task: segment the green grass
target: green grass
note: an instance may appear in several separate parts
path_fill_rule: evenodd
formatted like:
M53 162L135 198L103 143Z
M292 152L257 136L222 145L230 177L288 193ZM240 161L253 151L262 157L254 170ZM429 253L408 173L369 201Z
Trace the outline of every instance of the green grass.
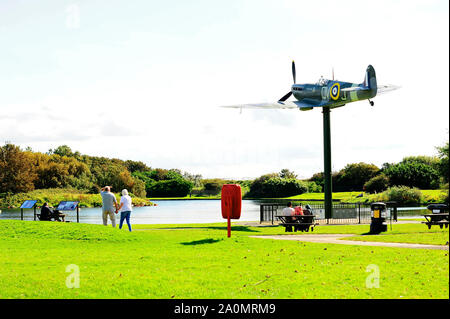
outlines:
M387 201L388 199L384 197L384 193L376 194L371 194L360 191L355 192L334 192L331 198L339 200L343 202L353 203L360 202L368 203L376 201ZM424 203L431 203L442 202L445 196L449 191L444 189L439 190L419 190L422 194L422 199ZM288 197L285 199L300 200L324 200L324 193L304 193L304 194ZM356 196L362 193L364 196L356 198Z
M320 200L324 200L324 193L305 193L303 194L289 197L286 199L307 199ZM345 200L356 197L358 195L362 193L366 196L368 195L362 192L333 192L333 199Z
M369 241L380 242L416 243L420 244L441 245L448 245L449 239L449 233L448 228L441 229L437 226L434 226L429 230L425 224L401 224L397 225L393 224L391 232L389 224L388 226L388 231L377 235L360 235L344 239L348 240Z
M97 225L67 223L0 220L0 298L234 298L449 298L449 260L448 251L339 245L251 238L250 235L284 234L283 227L263 227L233 226L232 237L226 238L226 227L224 223L179 225L134 225L134 232ZM318 226L313 233L352 233L359 235L368 231L368 225ZM416 224L393 225L394 231L385 236L410 235L422 240L415 232L424 232L424 225ZM75 264L80 267L80 289L66 289L66 265ZM366 288L367 268L372 263L380 268L380 288ZM441 229L432 229L430 233L438 234Z

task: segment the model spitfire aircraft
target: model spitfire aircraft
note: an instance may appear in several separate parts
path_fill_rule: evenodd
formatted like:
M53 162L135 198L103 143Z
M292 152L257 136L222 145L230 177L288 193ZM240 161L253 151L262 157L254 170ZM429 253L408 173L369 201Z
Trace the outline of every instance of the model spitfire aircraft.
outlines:
M375 97L378 94L394 90L399 88L399 86L391 85L377 85L376 75L373 66L369 65L366 70L364 82L360 84L339 81L335 81L333 71L333 80L329 80L322 78L315 84L296 84L296 76L295 63L293 60L292 65L292 70L294 83L290 91L275 103L244 104L240 105L224 106L230 108L250 108L273 109L293 109L297 108L303 111L310 110L317 107L330 108L330 109L343 106L348 103L364 100L368 100L373 107L374 103L370 99ZM298 101L286 101L292 94Z

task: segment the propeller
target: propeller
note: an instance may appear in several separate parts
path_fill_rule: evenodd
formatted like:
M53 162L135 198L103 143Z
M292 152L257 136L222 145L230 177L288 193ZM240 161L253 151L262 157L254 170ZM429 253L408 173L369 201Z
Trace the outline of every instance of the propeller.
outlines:
M292 64L292 69L294 84L296 84L296 74L295 63L293 59Z
M294 84L296 84L296 74L295 63L296 62L292 61L292 71ZM283 102L287 100L292 94L292 91L289 92L280 99L279 100L278 102Z

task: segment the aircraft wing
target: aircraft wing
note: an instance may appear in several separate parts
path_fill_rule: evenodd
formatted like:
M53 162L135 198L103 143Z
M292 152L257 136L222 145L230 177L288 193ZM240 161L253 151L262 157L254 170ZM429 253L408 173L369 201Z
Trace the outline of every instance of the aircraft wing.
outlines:
M258 109L294 109L299 107L292 102L290 101L286 101L284 102L264 103L244 104L226 106L222 106L220 107L229 108L239 108Z
M401 88L400 86L393 85L387 84L389 85L378 85L377 88L377 95L380 94L382 94L391 91Z
M309 103L306 101L289 101L281 102L277 101L279 102L267 103L244 104L237 105L221 106L227 108L238 108L243 109L241 108L256 109L293 109L308 110L314 107L321 107L325 105L324 103Z
M354 86L356 87L350 87L341 89L341 91L346 92L364 91L367 91L371 89L367 87Z

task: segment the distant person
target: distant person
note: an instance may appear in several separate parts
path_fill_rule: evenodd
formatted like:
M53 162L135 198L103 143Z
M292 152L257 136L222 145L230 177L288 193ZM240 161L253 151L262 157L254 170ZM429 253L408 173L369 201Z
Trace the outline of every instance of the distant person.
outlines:
M110 218L112 227L116 227L116 219L115 214L116 214L118 210L118 206L117 201L115 196L111 191L111 186L106 186L101 189L102 205L102 212L103 224L107 227L108 217Z
M299 206L295 207L295 215L298 215L296 216L300 215L300 216L304 215L304 211L301 204Z
M304 212L303 210L304 215L312 215L312 209L310 205L308 203L305 207Z
M47 202L45 202L41 208L40 220L50 221L52 218L56 220L54 221L61 221L60 218L62 218L62 221L65 222L65 217L66 215L57 210L52 210L49 206Z
M39 219L43 221L50 221L54 213L53 210L50 209L47 202L45 202L41 208L40 216Z
M132 206L132 200L128 193L127 189L123 189L119 207L119 209L121 213L120 218L119 229L121 229L123 224L123 221L126 220L129 230L131 233L130 214L131 216Z
M282 215L285 216L294 216L295 214L295 210L296 209L292 208L292 203L290 202L288 202L286 207L282 210Z

